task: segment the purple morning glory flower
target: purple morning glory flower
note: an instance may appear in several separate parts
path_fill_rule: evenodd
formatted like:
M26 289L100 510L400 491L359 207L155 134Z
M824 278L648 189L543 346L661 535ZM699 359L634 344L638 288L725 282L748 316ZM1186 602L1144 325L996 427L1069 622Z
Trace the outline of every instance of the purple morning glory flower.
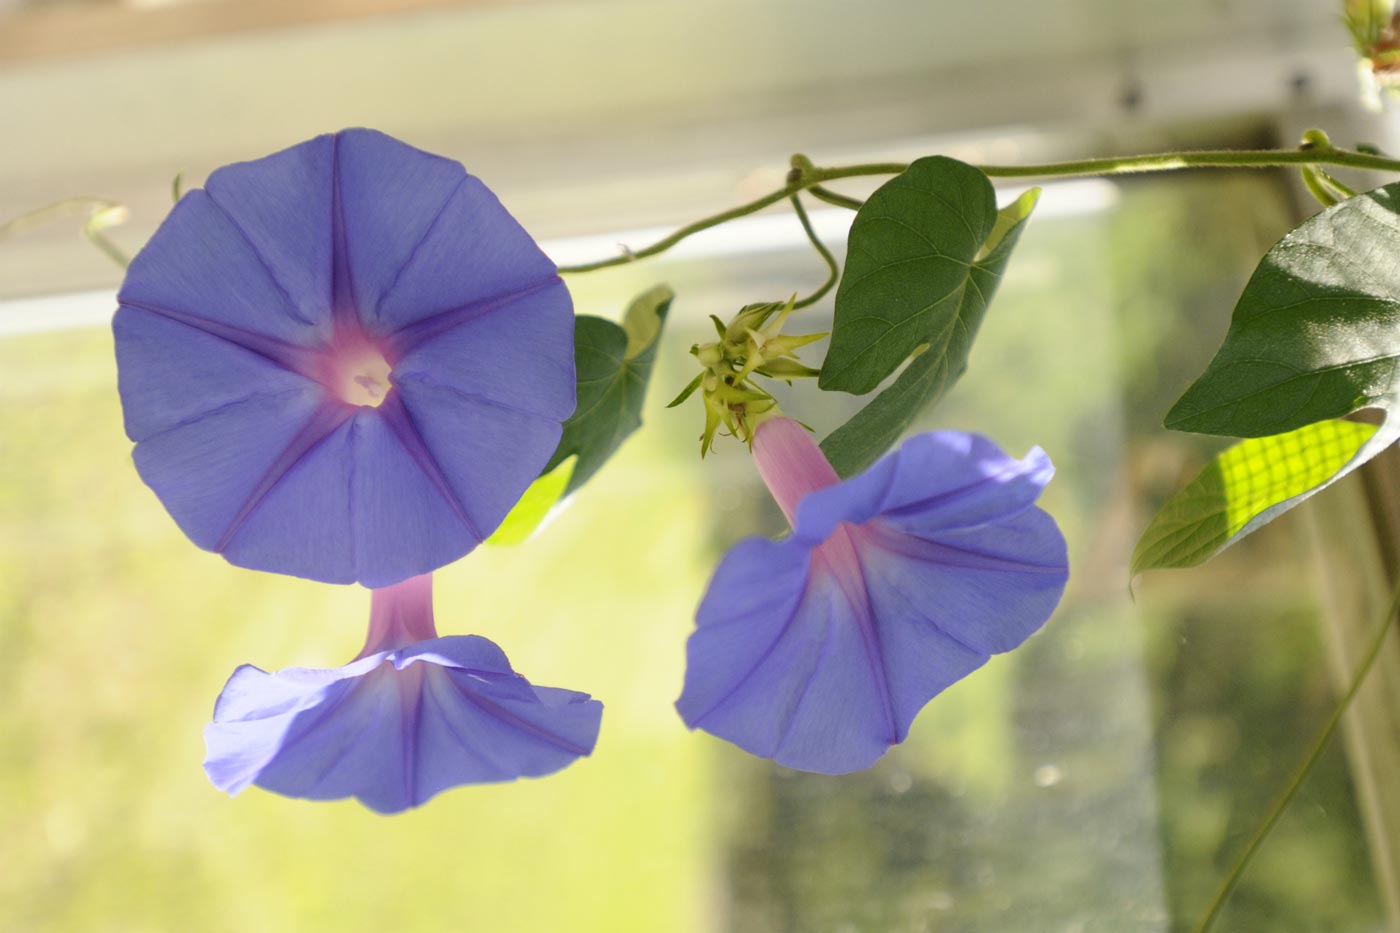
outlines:
M783 541L752 537L731 548L718 567L697 613L697 628L688 642L688 667L678 710L686 723L794 769L836 774L867 768L904 737L917 713L933 696L985 663L991 654L1016 648L1049 618L1069 578L1065 543L1053 519L1033 504L1054 470L1038 447L1018 462L983 437L957 432L933 432L914 437L859 476L842 482L804 428L786 417L773 417L757 426L752 448L759 472L795 530Z
M471 550L494 529L551 456L575 403L572 302L553 264L485 186L456 162L428 154L372 130L348 130L213 172L204 189L187 192L135 260L120 291L114 326L125 425L139 473L193 541L238 565L330 582L386 586L445 565Z
M513 670L500 648L479 636L437 637L431 605L431 576L426 574L373 592L369 635L359 656L344 667L327 670L294 668L272 673L245 664L233 673L216 704L213 722L205 728L207 774L214 786L234 796L252 783L285 796L322 800L355 797L376 812L392 813L420 805L445 789L465 784L498 782L553 773L592 751L598 735L603 705L582 692L534 686Z

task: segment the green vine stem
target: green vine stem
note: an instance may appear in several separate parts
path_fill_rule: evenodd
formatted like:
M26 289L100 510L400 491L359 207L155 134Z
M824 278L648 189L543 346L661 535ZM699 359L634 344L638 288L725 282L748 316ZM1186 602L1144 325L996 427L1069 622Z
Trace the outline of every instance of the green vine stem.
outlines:
M110 259L122 268L126 268L131 260L104 233L105 229L124 223L127 217L127 208L119 203L95 197L74 197L58 201L14 218L0 225L0 240L61 217L86 212L87 216L82 228L83 235Z
M1266 168L1326 165L1400 173L1400 159L1307 142L1304 148L1293 150L1209 150L1163 153L1015 166L993 165L976 166L986 175L996 178L1058 178L1097 177L1203 168ZM848 178L899 174L909 166L904 163L872 163L826 168L816 167L806 156L793 155L791 171L784 187L730 209L688 224L649 246L606 259L558 268L561 274L577 274L623 265L663 253L692 235L761 210L807 189L822 188L821 198L848 207L859 205L855 200L825 190L826 182Z
M840 267L833 254L820 239L815 231L798 195L794 194L790 199L793 208L811 244L828 266L828 277L822 285L810 295L793 303L793 310L802 309L814 304L827 294L836 284L840 276Z
M859 210L864 205L863 201L840 194L820 185L812 185L807 192L818 199L834 206L855 210Z
M1314 741L1306 756L1272 804L1265 817L1222 882L1196 929L1197 933L1208 933L1249 864L1311 772L1375 662L1390 631L1397 626L1397 615L1400 611L1400 583L1398 583L1382 622L1354 672L1347 690L1339 699L1328 720Z

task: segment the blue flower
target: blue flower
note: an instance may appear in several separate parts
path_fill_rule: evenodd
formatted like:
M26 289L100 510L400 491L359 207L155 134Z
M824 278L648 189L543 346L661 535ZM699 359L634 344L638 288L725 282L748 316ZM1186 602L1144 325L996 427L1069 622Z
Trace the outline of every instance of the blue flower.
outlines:
M252 783L285 796L323 800L354 797L378 813L395 813L421 804L442 791L458 785L504 781L553 773L592 751L598 735L603 705L580 692L533 686L513 670L500 648L479 636L437 637L431 607L431 577L422 576L373 592L370 631L363 652L349 664L332 670L289 669L271 673L246 665L234 671L217 702L212 723L205 728L207 774L214 786L234 796Z
M1009 457L983 437L956 432L920 434L858 476L842 483L804 428L788 418L775 417L760 423L752 440L756 466L795 530L783 541L752 537L731 548L718 567L697 613L697 628L690 638L685 686L676 708L686 723L791 768L833 774L865 769L907 736L911 722L932 697L985 663L990 655L1014 649L1042 626L1057 605L1069 576L1065 543L1053 519L1033 504L1054 471L1038 447L1020 461Z
M114 330L125 425L139 473L192 541L238 565L325 581L383 587L442 566L467 553L494 529L551 456L575 403L572 305L553 264L485 186L455 162L425 153L371 130L348 130L213 172L204 189L187 192L134 262L120 291Z

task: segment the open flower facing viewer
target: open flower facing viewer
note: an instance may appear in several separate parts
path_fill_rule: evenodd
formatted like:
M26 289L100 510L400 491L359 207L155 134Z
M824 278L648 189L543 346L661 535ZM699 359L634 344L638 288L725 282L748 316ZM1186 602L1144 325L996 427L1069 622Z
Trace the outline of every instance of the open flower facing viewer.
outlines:
M548 461L575 406L572 303L554 265L486 187L456 162L423 152L373 130L347 130L313 139L262 159L223 167L182 198L132 264L119 293L114 328L124 417L138 471L190 539L237 565L325 581L383 587L439 568L467 553L491 533Z

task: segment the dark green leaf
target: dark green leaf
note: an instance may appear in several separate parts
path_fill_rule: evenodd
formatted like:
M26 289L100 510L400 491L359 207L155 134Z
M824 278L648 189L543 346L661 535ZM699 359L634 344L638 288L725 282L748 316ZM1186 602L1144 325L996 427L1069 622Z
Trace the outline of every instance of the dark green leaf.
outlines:
M866 467L893 445L921 411L938 400L965 371L971 342L1014 247L1037 200L1040 189L1031 189L990 219L985 243L969 253L972 262L965 268L955 307L946 301L941 311L931 311L924 317L951 314L950 323L912 348L915 356L894 382L822 443L822 448L839 474L847 477ZM832 357L829 353L818 384L825 382ZM911 292L921 287L917 281L904 283ZM912 298L899 305L897 292L889 299L903 308ZM838 294L837 327L840 323L841 304ZM976 172L950 160L938 160ZM878 190L866 207L881 195ZM911 261L909 268L922 265ZM855 231L853 227L852 240L854 251Z
M1217 455L1197 477L1164 505L1141 536L1132 559L1132 574L1154 569L1192 567L1200 564L1333 481L1377 431L1373 425L1341 420L1326 420L1284 434L1242 441Z
M658 338L674 295L668 287L660 286L641 295L630 304L622 326L598 317L578 316L575 327L575 358L577 378L577 405L574 415L565 423L561 440L544 473L548 473L569 456L578 456L564 494L571 493L586 482L641 423L640 413L655 357Z
M1020 226L1036 197L1029 192L994 244L989 244L998 222L995 194L988 178L971 166L942 156L920 159L875 192L858 213L851 230L845 267L837 294L832 339L819 384L821 388L863 394L874 389L923 344L938 357L948 356L947 370L962 371L971 343L1001 271L991 255L1006 256L999 248L1015 238L1009 232Z
M1400 183L1343 201L1307 220L1270 249L1248 283L1236 307L1224 344L1205 372L1168 413L1165 426L1175 430L1253 438L1280 433L1369 406L1396 409L1400 339Z

